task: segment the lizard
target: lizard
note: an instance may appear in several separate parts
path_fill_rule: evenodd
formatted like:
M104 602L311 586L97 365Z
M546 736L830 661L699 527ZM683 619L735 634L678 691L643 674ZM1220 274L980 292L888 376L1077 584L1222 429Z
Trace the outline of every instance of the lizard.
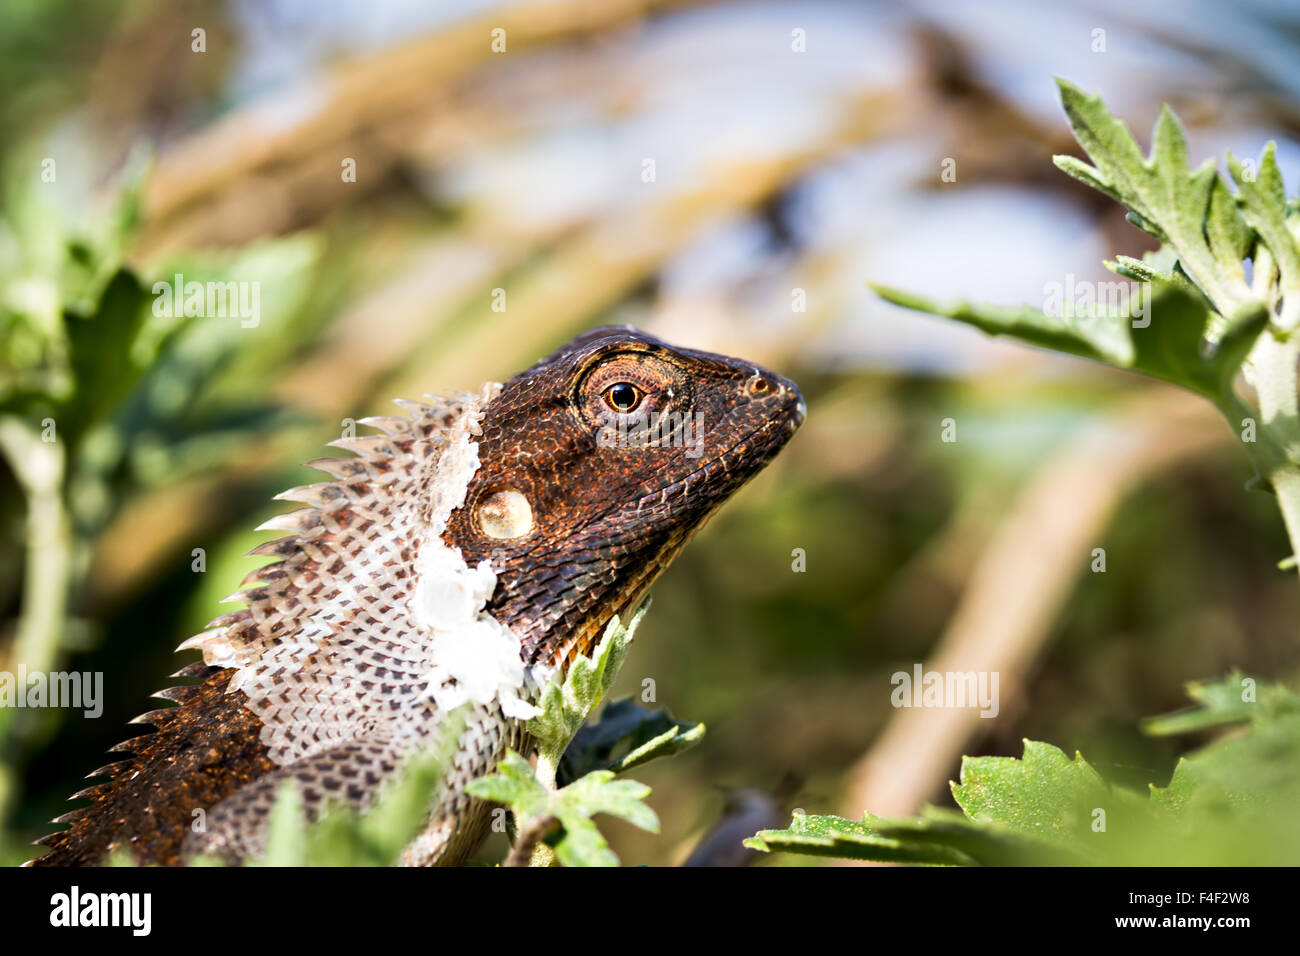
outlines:
M172 676L196 681L154 695L175 704L135 718L155 730L112 748L131 755L91 773L109 778L74 795L92 802L54 820L69 826L36 842L49 849L34 866L97 865L122 847L140 864L179 865L203 853L237 865L261 851L270 807L283 780L294 780L309 818L335 803L363 810L430 738L447 712L464 704L469 715L423 830L401 855L403 865L449 865L463 862L487 834L490 806L465 794L465 783L492 770L510 746L529 756L525 725L544 682L561 678L578 655L590 655L609 621L638 607L657 577L707 519L780 451L804 420L806 406L794 383L750 362L670 345L629 326L607 326L585 332L504 383L421 402L398 402L408 415L360 420L378 433L331 442L355 454L308 463L334 478L276 496L308 505L260 526L289 533L251 551L277 559L249 575L231 600L245 603L181 645L204 655Z

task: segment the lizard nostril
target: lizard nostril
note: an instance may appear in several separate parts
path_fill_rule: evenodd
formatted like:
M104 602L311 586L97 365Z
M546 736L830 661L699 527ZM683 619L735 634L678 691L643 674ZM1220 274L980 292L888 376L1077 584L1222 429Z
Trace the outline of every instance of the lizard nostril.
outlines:
M760 375L756 375L748 381L748 390L751 395L758 397L765 396L773 391L773 384L766 378Z

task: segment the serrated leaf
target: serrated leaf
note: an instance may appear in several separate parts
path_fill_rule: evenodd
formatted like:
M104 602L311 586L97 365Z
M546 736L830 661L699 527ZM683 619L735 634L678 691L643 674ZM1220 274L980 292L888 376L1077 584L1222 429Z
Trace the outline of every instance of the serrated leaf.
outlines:
M1212 159L1193 169L1189 168L1186 139L1180 124L1168 106L1163 107L1153 132L1150 155L1145 158L1125 125L1108 111L1099 96L1089 95L1066 80L1057 79L1062 102L1073 131L1095 166L1058 161L1057 166L1122 203L1129 209L1131 223L1171 245L1177 253L1182 269L1226 317L1252 300L1239 260L1232 268L1222 269L1219 257L1240 244L1231 224L1231 209L1219 199L1217 207L1211 208L1216 183L1223 187ZM1207 238L1207 218L1215 216L1214 232L1219 245L1213 250Z
M466 792L481 799L503 804L510 807L523 819L537 815L538 808L544 806L548 798L548 790L535 778L532 768L524 758L513 750L508 750L506 756L498 763L496 771L470 782L466 787Z
M962 812L929 807L913 818L880 818L867 815L860 825L833 818L818 818L810 825L796 819L791 831L761 832L749 846L758 849L785 849L797 852L905 862L947 862L965 865L1078 865L1101 862L1149 817L1146 802L1136 794L1111 789L1079 754L1073 760L1051 745L1026 740L1023 758L985 757L963 759L961 782L952 784L952 792ZM1107 839L1107 830L1093 828L1097 820L1107 821L1114 839Z
M1270 141L1263 150L1256 175L1252 178L1246 175L1241 163L1229 153L1229 168L1239 190L1242 216L1266 244L1279 271L1283 293L1291 298L1290 317L1283 322L1285 328L1294 329L1300 310L1293 304L1300 293L1300 245L1287 225L1288 209L1281 172L1277 164L1275 143Z
M991 335L1008 335L1028 343L1123 367L1131 364L1133 349L1125 330L1108 318L1084 315L1049 316L1039 310L1026 307L979 306L966 302L943 305L909 292L873 283L869 286L885 300L906 308L948 317L973 326Z
M1108 193L1148 221L1155 219L1145 201L1143 175L1145 160L1136 142L1122 123L1111 115L1098 96L1090 96L1065 80L1057 79L1063 106L1076 137L1094 163L1096 177L1110 186Z
M1300 804L1300 714L1290 709L1268 716L1262 708L1246 733L1227 736L1180 760L1166 788L1151 787L1151 802L1169 835L1164 844L1145 849L1148 856L1160 853L1172 865L1293 865L1300 856L1300 821L1294 809Z
M620 773L656 759L674 755L696 745L703 738L706 728L703 723L681 723L634 748L610 768L614 773Z
M1033 835L1059 845L1075 846L1088 835L1091 809L1111 803L1109 789L1093 768L1077 752L1072 762L1061 750L1048 744L1025 740L1023 757L1019 759L1002 757L967 757L963 759L959 783L951 785L954 798L972 822L1001 824L1021 833Z
M610 620L602 637L590 658L578 655L561 684L550 683L544 690L537 705L541 713L527 724L529 732L537 740L539 751L554 764L558 762L564 750L612 685L637 629L649 605L648 601L635 611L627 625L622 625L617 615Z
M1069 850L994 822L974 822L954 811L928 807L916 818L880 818L867 813L861 822L838 817L796 814L787 830L764 830L743 842L746 847L764 852L785 851L809 855L888 862L933 865L1077 865L1085 860Z
M861 824L834 817L795 817L789 830L763 831L745 843L752 849L903 862L939 862L930 854L944 850L947 862L1003 865L1100 863L1114 865L1294 865L1300 858L1300 750L1300 696L1277 684L1257 687L1258 702L1243 710L1241 673L1233 672L1222 681L1189 684L1189 692L1218 723L1250 721L1246 732L1231 734L1180 760L1166 787L1149 786L1149 797L1111 786L1078 754L1072 760L1052 745L1026 740L1023 758L988 757L964 758L960 783L952 786L962 813L928 807L917 817L887 819L865 816ZM1173 715L1178 730L1203 729L1211 724L1183 722Z
M557 775L557 781L562 785L594 770L602 769L620 773L655 759L678 753L698 743L706 731L703 724L675 720L665 707L653 710L643 707L630 697L606 704L597 721L583 726L565 750Z
M1135 353L1132 369L1199 393L1221 407L1229 401L1234 381L1256 340L1267 326L1269 318L1268 310L1260 303L1249 304L1227 319L1216 345L1209 345L1207 341L1212 315L1203 302L1172 285L1154 283L1149 327L1133 329Z
M1220 680L1206 682L1196 681L1186 684L1186 693L1197 705L1179 711L1145 719L1140 726L1144 733L1154 736L1169 736L1251 721L1267 720L1288 713L1300 713L1300 697L1282 685L1257 682L1238 671L1233 671Z
M591 820L578 817L569 820L563 831L563 835L555 845L556 856L563 865L569 867L616 867L620 865L620 861L610 848L598 828Z
M1206 238L1221 272L1245 284L1243 261L1249 254L1252 240L1252 230L1248 227L1239 210L1236 198L1230 193L1222 178L1216 175L1211 189L1209 205L1205 224Z
M1008 335L1019 340L1136 371L1187 388L1224 407L1231 402L1232 385L1255 340L1268 324L1268 311L1261 305L1249 305L1232 317L1217 347L1207 348L1205 339L1212 314L1202 298L1187 293L1174 284L1153 279L1149 284L1148 321L1138 324L1126 315L1067 315L1057 318L1027 307L975 306L965 302L945 306L912 294L874 284L872 288L887 300L906 307L955 319L995 335Z
M561 863L567 866L617 866L620 862L590 818L598 814L613 815L649 832L659 832L658 818L644 800L651 792L649 787L635 781L615 780L611 771L595 771L558 790L550 791L537 778L525 759L511 749L499 764L496 772L472 781L465 789L470 795L504 804L512 810L521 830L533 821L554 816L563 830L550 840Z
M611 815L649 832L657 832L659 825L656 814L644 801L652 791L647 785L631 780L617 780L611 771L594 771L557 792L553 805L559 808L556 813L563 823L569 811L587 817L600 813Z
M955 811L927 806L916 819L885 819L877 822L877 829L882 836L908 842L914 845L942 847L962 855L975 864L993 866L1079 866L1091 861L1066 842L1046 839L1041 834L1031 833L993 821L974 821Z
M880 819L867 815L861 822L828 815L809 815L798 813L793 816L789 829L766 829L743 842L746 847L763 852L785 851L817 856L901 863L951 865L968 865L975 862L957 850L910 840L884 836L877 831Z
M526 725L538 744L537 773L512 751L496 773L470 783L469 793L509 805L514 811L522 829L539 818L554 815L564 829L558 839L551 840L557 858L566 865L618 865L618 860L588 817L601 812L620 816L637 826L656 831L659 824L652 810L640 802L650 789L631 781L612 781L613 771L601 770L589 773L558 789L551 789L558 780L560 757L612 685L649 602L637 609L626 626L613 616L590 658L580 656L571 664L563 682L546 686L538 701L539 714ZM689 745L704 729L683 730L673 726L644 741L618 762L622 769L654 756Z
M1148 234L1162 243L1167 243L1169 239L1168 235L1158 225L1135 212L1130 211L1125 214L1125 220L1139 230Z

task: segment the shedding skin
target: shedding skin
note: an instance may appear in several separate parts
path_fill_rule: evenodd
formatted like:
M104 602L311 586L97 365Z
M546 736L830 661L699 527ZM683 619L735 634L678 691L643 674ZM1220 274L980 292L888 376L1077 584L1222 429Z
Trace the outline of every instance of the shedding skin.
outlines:
M713 512L782 448L804 419L804 406L794 383L741 360L674 347L628 327L606 327L586 332L504 384L474 422L478 465L438 539L473 568L487 561L497 582L483 610L517 637L524 664L565 673L577 654L588 655L611 617L634 609L659 574ZM409 711L374 709L341 739L297 757L275 741L280 712L229 686L237 671L210 663L191 664L174 675L198 681L160 694L178 705L141 715L156 730L114 748L132 755L91 775L110 778L80 793L92 803L58 819L70 827L37 842L50 848L34 865L95 865L123 846L141 863L179 865L196 852L215 853L233 863L256 851L278 781L292 776L302 786L311 815L330 803L366 807L412 750ZM447 405L412 405L412 419L374 419L384 435L346 442L359 456L314 463L338 481L294 491L312 507L270 523L293 533L255 550L281 559L249 577L259 585L240 594L250 607L215 621L234 649L297 648L319 611L355 574L349 563L369 529L385 527L386 508L427 515L434 505L421 499L437 477L440 430L455 421L456 400ZM490 770L508 746L529 752L523 724L492 704L476 706L427 827L402 860L413 865L461 863L486 831L488 806L463 794L464 783ZM385 552L383 590L398 605L410 602L421 542L398 540ZM396 659L384 644L353 673L363 709L379 699ZM401 646L402 607L373 610L393 614L369 625ZM310 678L314 667L339 669L339 658L322 653L296 662ZM204 808L210 826L195 835L195 808Z

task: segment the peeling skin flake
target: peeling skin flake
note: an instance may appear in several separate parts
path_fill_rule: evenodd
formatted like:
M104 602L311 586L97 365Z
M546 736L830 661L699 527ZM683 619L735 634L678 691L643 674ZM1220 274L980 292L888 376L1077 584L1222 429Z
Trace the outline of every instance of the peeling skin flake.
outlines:
M424 549L418 565L418 583L412 602L415 619L431 630L433 644L431 657L435 664L428 683L429 692L441 710L450 710L469 700L486 705L498 698L506 715L531 719L538 710L518 695L525 685L526 669L519 652L519 641L510 631L483 610L495 587L497 577L486 559L470 570L458 549L447 546L439 538L435 547Z
M432 517L417 564L417 585L411 601L414 619L431 633L433 669L428 680L429 693L441 710L450 710L468 700L487 705L497 698L508 716L535 716L538 711L518 695L525 685L525 666L519 653L519 643L512 633L483 610L496 585L496 575L487 559L471 570L458 549L449 546L440 538L452 511L464 504L468 487L479 465L477 443L472 440L473 424L468 423L442 453L430 490Z
M469 569L458 550L444 545L440 547L426 547L420 556L417 573L419 583L411 600L416 620L435 631L456 629L474 621L495 589L496 576L486 559L474 569Z
M467 701L490 708L498 704L507 717L526 720L538 714L531 702L540 675L529 671L521 658L519 640L485 610L498 578L488 561L469 568L460 551L441 540L451 512L465 503L468 486L479 466L477 438L484 409L500 387L487 386L481 394L403 404L412 411L412 445L396 457L378 446L358 459L369 481L346 486L348 521L333 511L325 529L305 525L272 582L255 590L244 617L191 639L182 646L201 648L208 663L237 668L228 688L245 691L248 706L262 721L262 738L275 762L285 766L348 741L378 734L414 743L434 732L442 714ZM322 563L341 558L340 570L321 574Z

